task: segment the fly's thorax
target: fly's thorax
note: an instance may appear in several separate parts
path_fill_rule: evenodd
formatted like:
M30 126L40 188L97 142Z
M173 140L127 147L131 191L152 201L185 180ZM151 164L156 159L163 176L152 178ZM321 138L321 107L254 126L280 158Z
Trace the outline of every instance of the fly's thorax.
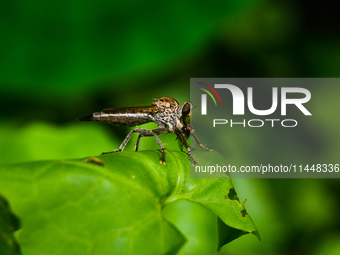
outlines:
M182 128L183 125L180 120L181 118L181 109L179 108L174 109L170 108L160 108L154 115L154 120L157 125L162 128L168 128L172 133L175 128Z
M175 99L170 97L162 97L157 99L152 103L152 107L153 106L160 108L176 108L180 107L178 100Z
M176 99L169 97L162 97L158 99L152 104L156 109L154 112L154 116L155 122L158 126L162 128L166 128L166 127L170 130L168 131L174 132L175 128L182 128L183 125L180 120L181 118L182 112L182 108L179 104L179 103Z

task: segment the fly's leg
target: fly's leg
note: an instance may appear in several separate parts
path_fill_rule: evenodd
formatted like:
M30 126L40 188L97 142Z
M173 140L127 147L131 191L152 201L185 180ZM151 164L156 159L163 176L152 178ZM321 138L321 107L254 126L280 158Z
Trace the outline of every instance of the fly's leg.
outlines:
M165 149L159 138L158 139L157 135L162 134L170 133L170 131L164 128L156 128L158 129L150 130L145 130L145 132L141 133L140 134L137 139L135 147L135 151L138 151L139 143L141 137L148 136L154 136L155 139L158 144L161 148L162 154L160 163L165 165Z
M139 143L140 138L146 136L153 136L156 138L155 139L161 148L162 152L161 160L160 163L165 164L165 149L163 145L157 136L157 135L161 134L165 134L170 132L170 131L164 128L158 128L153 130L143 129L137 129L131 130L122 143L118 149L108 152L103 152L102 155L104 154L108 154L118 152L123 151L123 150L131 137L133 133L138 133L140 134L137 139L137 141L135 147L135 151L139 150L138 149Z
M153 135L155 139L161 148L162 154L160 163L165 165L166 164L165 161L165 149L163 145L158 137L154 132Z
M184 140L184 144L187 150L191 160L192 160L194 166L199 164L197 163L192 155L191 150L186 140Z
M155 133L156 135L169 133L171 132L164 128L158 128L153 130L150 132L144 133L142 134L141 132L137 139L135 146L135 151L138 151L139 144L141 137L153 136ZM157 137L156 140L158 143L157 139L159 140ZM161 145L160 147L162 148ZM148 131L150 131L149 129Z
M142 134L139 134L139 135L136 142L134 151L138 151L139 143L140 139L142 136Z
M134 132L136 132L140 133L142 132L140 131L144 129L134 129L135 130L131 130L122 143L118 149L111 151L107 152L103 152L101 155L113 153L123 151L123 150L131 137Z
M194 133L191 133L191 134L195 140L198 145L203 149L208 151L212 151L212 149L204 146L198 139Z
M199 164L195 161L195 160L192 155L191 150L185 138L185 136L181 130L180 129L176 129L178 130L175 130L175 133L180 141L186 148L190 157L191 161L192 161L194 166Z
M209 148L204 146L199 140L197 137L194 133L194 128L189 124L187 124L185 128L186 133L185 137L187 138L189 137L188 130L193 137L198 145L203 149L208 151L212 151L213 150Z

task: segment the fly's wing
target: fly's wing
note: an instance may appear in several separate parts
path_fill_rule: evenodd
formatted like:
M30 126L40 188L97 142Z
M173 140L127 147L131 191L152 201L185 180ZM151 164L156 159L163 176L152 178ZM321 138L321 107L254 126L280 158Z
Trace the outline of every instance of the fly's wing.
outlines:
M124 126L132 126L141 125L150 122L154 121L153 114L157 108L148 106L143 106L139 107L129 107L113 108L109 108L105 109L100 112L97 112L79 119L81 121L96 121L110 123L115 125Z

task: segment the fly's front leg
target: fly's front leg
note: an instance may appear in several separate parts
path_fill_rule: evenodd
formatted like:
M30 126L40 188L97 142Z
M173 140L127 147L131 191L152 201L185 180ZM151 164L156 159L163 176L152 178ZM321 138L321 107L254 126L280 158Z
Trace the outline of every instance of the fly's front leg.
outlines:
M183 141L186 143L184 143L189 155L191 160L192 160L194 166L199 164L197 163L192 155L191 150L186 140Z
M191 150L185 138L185 136L181 130L179 129L178 128L175 132L175 133L180 141L186 148L190 157L191 161L192 159L193 165L198 165L198 164L195 160L192 155Z
M197 144L203 149L208 151L212 151L212 149L204 146L198 139L194 133L191 133Z
M195 129L194 131L194 127L189 124L188 123L186 127L185 128L187 132L188 130L193 137L198 145L203 149L208 151L212 151L213 150L209 148L207 147L206 147L202 144L194 133Z

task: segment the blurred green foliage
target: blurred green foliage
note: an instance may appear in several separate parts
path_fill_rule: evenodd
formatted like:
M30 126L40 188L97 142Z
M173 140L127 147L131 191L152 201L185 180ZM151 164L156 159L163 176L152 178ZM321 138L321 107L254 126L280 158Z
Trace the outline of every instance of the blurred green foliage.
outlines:
M189 77L336 77L340 76L339 63L340 44L337 8L330 2L249 0L208 2L204 1L141 2L137 1L88 1L68 2L18 1L3 0L0 4L0 163L7 163L47 159L59 159L92 156L118 147L128 130L120 127L111 127L98 123L74 123L78 117L109 107L147 105L154 97L171 96L176 98L182 103L189 99ZM339 254L340 221L337 216L339 210L340 190L338 180L288 180L264 179L260 180L238 179L234 181L240 200L247 198L246 206L262 236L262 243L249 235L236 240L222 249L221 254L313 254L331 255ZM225 136L225 142L231 158L243 161L249 158L281 160L287 150L295 150L297 158L307 159L313 157L327 161L338 157L339 149L339 117L325 110L337 106L339 89L328 91L321 88L314 88L313 96L323 97L322 104L311 104L310 112L320 115L317 125L306 125L290 136L278 137L278 144L243 132ZM189 241L179 254L214 254L216 246L216 216L195 204L180 201L166 206L163 213L187 236ZM160 137L168 149L179 149L173 135ZM141 141L141 150L158 148L152 138L146 138ZM289 144L299 138L303 146L291 148ZM133 138L126 150L133 150Z
M0 195L0 250L2 255L17 255L21 254L19 246L14 237L14 233L15 231L20 229L20 223L17 217L13 214L7 201Z

